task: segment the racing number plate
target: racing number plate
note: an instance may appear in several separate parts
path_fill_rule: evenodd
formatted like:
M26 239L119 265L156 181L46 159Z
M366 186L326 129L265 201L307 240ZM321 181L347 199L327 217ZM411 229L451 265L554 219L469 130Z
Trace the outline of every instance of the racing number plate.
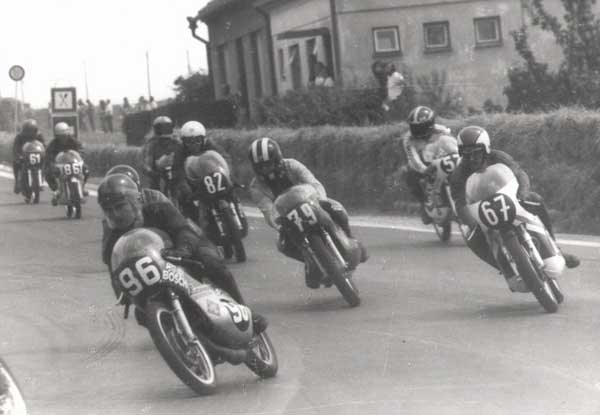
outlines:
M512 224L516 217L516 208L515 204L511 198L504 194L499 193L481 202L478 209L479 220L487 227L493 229L498 229L504 226Z

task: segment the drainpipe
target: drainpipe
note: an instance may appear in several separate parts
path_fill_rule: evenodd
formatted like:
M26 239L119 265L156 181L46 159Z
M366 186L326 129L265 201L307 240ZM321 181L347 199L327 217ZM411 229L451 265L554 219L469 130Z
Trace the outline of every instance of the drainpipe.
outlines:
M330 0L330 10L332 25L332 33L334 52L336 64L335 72L336 74L336 82L342 83L341 59L339 37L339 31L337 9L336 4L336 0Z
M270 77L273 96L278 96L278 89L276 76L276 70L274 58L274 47L273 43L271 21L270 14L260 7L255 5L255 9L264 17L266 24L266 31L267 43L269 58L270 71L271 75Z
M191 17L187 16L188 26L191 31L192 36L196 39L205 44L206 49L208 70L209 81L213 87L213 93L212 100L216 99L215 97L216 91L216 87L214 83L212 66L211 49L211 45L209 41L203 38L196 33L199 17Z

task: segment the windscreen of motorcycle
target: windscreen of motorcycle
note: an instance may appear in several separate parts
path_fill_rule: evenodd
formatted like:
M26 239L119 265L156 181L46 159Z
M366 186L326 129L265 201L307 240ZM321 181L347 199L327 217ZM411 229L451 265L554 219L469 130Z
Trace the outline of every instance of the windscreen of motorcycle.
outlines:
M83 160L81 156L77 151L73 150L69 150L58 153L54 161L58 164L66 164L79 163L83 163Z
M291 210L298 206L299 204L307 202L318 202L319 198L318 192L312 185L306 184L294 185L275 199L274 204L276 210L279 215L284 216Z
M201 179L206 176L210 176L217 172L218 172L230 178L230 169L225 159L217 152L213 150L208 150L200 155L188 157L185 162L185 172L187 177L193 180Z
M426 145L422 153L422 157L424 162L429 163L436 159L449 155L454 154L458 154L458 149L457 140L453 137L445 135L442 135L435 141Z
M467 204L475 203L489 198L506 186L510 185L516 185L514 192L518 187L518 180L510 168L501 162L487 167L483 172L477 172L472 174L468 179L466 183L466 192L465 192Z
M45 146L41 142L37 140L33 140L33 141L28 142L23 145L22 150L23 153L38 153L45 154Z
M148 263L151 261L159 266L159 271L162 272L165 266L165 262L160 253L163 248L167 248L172 246L172 242L167 234L161 230L150 228L138 228L129 231L120 237L114 245L111 258L111 269L112 273L116 273L126 264L130 262L132 258L140 258L149 257Z

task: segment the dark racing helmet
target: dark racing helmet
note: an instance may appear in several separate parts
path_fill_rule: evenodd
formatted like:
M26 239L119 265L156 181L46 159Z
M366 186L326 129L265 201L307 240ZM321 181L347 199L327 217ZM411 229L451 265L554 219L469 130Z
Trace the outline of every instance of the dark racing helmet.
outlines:
M167 116L158 116L153 122L153 131L155 136L161 138L171 138L173 133L173 123L171 119Z
M195 121L188 121L182 126L180 134L182 142L186 149L193 155L197 155L201 153L205 142L206 130L202 123Z
M38 132L38 128L37 121L34 119L29 119L25 120L22 126L22 132L25 136L29 137L33 137L37 136Z
M97 196L98 202L104 212L108 225L112 229L118 229L122 230L132 228L135 224L143 219L141 209L141 193L136 183L126 174L117 173L105 177L98 186Z
M464 163L470 170L475 171L479 170L484 164L491 150L489 135L486 130L478 126L467 126L460 130L457 136L458 149Z
M140 177L137 171L132 167L128 165L120 164L122 165L117 165L108 170L104 177L114 174L124 174L128 176L135 182L140 192L142 187Z
M71 127L65 122L58 122L54 127L54 134L57 139L62 140L63 140L69 137L72 137L73 133L73 131Z
M414 138L426 140L431 136L435 128L436 115L432 109L426 106L418 106L411 111L408 117L407 122L409 126L411 134Z
M258 175L265 177L270 177L276 173L281 166L281 162L283 158L279 144L274 140L268 137L264 137L259 139L254 140L250 146L249 151L249 158L253 168L254 172Z

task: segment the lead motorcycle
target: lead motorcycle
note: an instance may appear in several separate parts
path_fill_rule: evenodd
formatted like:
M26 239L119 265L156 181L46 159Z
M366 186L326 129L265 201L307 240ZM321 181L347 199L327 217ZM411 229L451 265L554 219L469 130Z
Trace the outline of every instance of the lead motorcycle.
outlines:
M111 274L116 288L127 298L126 304L133 304L143 312L145 324L156 347L168 365L183 383L199 394L205 394L214 390L217 384L215 365L226 362L236 365L243 363L259 377L268 378L276 375L278 367L275 351L266 332L254 336L251 309L236 302L226 293L207 282L198 282L189 276L184 266L203 266L196 261L174 257L162 257L161 250L173 246L168 235L160 230L148 228L139 228L130 231L120 237L113 249L111 260ZM126 306L125 319L129 310Z
M44 162L45 150L44 144L38 140L34 140L24 144L22 148L22 155L20 159L20 163L21 167L19 171L19 175L20 187L26 203L31 203L35 204L39 203L40 193L44 186L44 181L42 171L42 167Z
M452 224L455 221L465 241L468 231L468 227L462 223L458 217L448 181L450 174L454 171L460 160L458 153L454 153L439 157L431 161L432 171L428 176L420 181L425 195L425 201L424 205L427 215L431 218L434 229L440 240L445 242L451 240Z
M196 207L195 220L198 224L207 223L208 235L215 244L223 248L225 258L229 259L235 254L237 262L243 262L247 259L245 249L242 239L248 235L248 223L241 204L235 192L235 186L231 178L230 171L226 161L217 151L209 150L200 155L188 157L185 163L185 170L186 178L191 187L194 194L193 199Z
M511 169L503 164L495 164L488 167L482 172L473 174L467 179L466 188L467 213L483 230L494 257L499 265L502 273L507 279L511 277L521 278L525 286L515 289L522 292L531 292L547 312L556 312L564 298L557 280L564 270L566 262L554 241L540 219L523 208L517 199L518 181ZM516 290L509 285L512 291Z
M74 214L75 219L80 219L82 215L82 205L87 201L83 191L83 187L85 178L84 173L84 162L80 154L74 150L68 150L57 154L54 166L58 174L58 187L59 195L56 203L65 206L67 218L71 218Z
M360 249L356 240L347 237L343 230L334 222L329 214L320 205L316 189L312 185L303 184L293 186L274 200L274 207L279 215L277 221L295 244L301 248L305 261L305 265L309 267L314 266L320 275L322 284L326 286L335 285L349 305L353 307L360 305L360 299L359 292L352 279L352 272L360 261Z

